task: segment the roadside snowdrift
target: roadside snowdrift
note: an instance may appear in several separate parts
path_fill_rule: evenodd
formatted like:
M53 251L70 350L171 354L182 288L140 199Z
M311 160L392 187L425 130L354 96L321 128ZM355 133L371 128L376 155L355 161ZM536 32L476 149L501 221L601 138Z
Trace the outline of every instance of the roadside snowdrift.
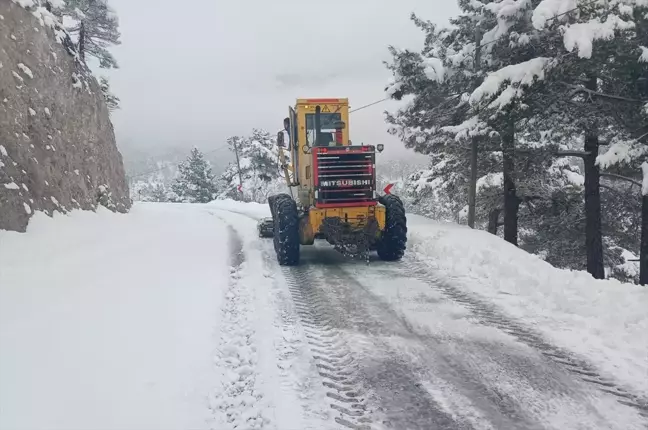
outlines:
M536 330L557 345L577 353L599 367L608 376L648 395L648 288L622 283L615 280L595 280L586 272L557 269L534 255L527 253L484 231L474 231L464 226L436 222L416 215L408 215L409 247L415 257L424 261L442 277L496 304L509 314Z
M114 214L103 208L96 212L74 211L67 215L47 216L39 212L32 218L26 233L0 231L0 429L160 429L203 428L210 417L206 399L215 384L212 359L214 336L219 325L219 311L229 277L227 230L224 224L202 210L192 210L191 205L136 205L129 215Z

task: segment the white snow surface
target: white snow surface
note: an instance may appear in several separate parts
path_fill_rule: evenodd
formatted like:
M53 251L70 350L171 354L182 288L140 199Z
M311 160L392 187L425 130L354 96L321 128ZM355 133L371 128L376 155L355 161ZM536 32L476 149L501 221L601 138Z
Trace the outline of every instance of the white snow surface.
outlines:
M337 428L305 338L282 271L273 257L271 243L257 238L256 220L270 215L268 205L219 200L204 205L139 203L126 216L100 209L97 213L77 211L51 218L38 211L32 218L26 233L0 232L0 428L17 429L197 429L218 428L311 429ZM608 280L598 282L585 273L558 269L488 233L408 214L408 258L420 261L448 282L483 298L554 343L588 359L605 375L642 393L648 393L648 337L648 289ZM421 311L404 313L414 325L466 331L466 335L506 338L502 332L464 320L469 311L457 303L447 303L448 310L462 318L448 320ZM376 284L392 307L399 309L423 295L439 294L424 283L392 289L389 280L375 271ZM432 394L451 412L466 400L444 397L445 387L434 385ZM515 383L513 375L502 375L503 379L492 383Z
M129 215L117 215L102 209L97 213L78 211L49 218L41 212L35 213L25 234L0 231L0 397L0 429L172 429L203 428L210 417L206 399L214 385L212 366L213 335L219 323L218 312L229 273L227 257L226 228L204 212L182 211L136 205Z
M644 394L648 394L648 338L645 334L648 330L648 289L632 284L626 284L613 280L595 280L586 272L557 269L533 254L529 254L491 234L448 223L438 223L422 217L408 214L409 247L418 258L426 262L443 276L502 308L506 313L518 319L531 328L539 331L552 342L589 360L601 370L602 374Z
M235 428L294 429L331 429L333 424L327 399L313 363L296 323L281 323L289 304L276 302L290 295L277 267L269 266L259 247L255 220L208 205L137 203L126 216L101 209L96 213L77 210L50 218L39 211L32 217L26 233L0 231L0 422L2 429L216 429ZM242 246L241 265L232 265L231 226L235 226ZM253 212L262 206L246 205Z
M33 73L30 68L26 66L22 63L18 63L17 66L22 72L30 78L33 79Z

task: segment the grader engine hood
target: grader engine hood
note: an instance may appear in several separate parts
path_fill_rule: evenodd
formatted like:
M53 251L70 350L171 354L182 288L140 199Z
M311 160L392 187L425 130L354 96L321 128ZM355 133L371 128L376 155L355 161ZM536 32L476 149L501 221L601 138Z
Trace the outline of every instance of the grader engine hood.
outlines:
M369 206L376 205L375 181L375 149L371 146L346 146L342 147L319 147L313 148L313 166L316 207L321 208L332 207Z

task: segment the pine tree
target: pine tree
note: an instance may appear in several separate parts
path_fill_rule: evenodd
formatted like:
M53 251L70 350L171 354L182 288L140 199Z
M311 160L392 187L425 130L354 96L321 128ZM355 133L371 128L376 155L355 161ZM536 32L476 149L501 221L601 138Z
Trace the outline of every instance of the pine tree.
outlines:
M187 160L179 165L179 170L180 176L172 186L172 189L175 193L182 201L194 203L206 203L213 200L216 196L217 192L215 177L209 164L204 158L203 154L197 148L193 148L190 155Z
M623 246L630 245L634 204L613 204L614 197L608 191L616 186L603 182L605 193L600 196L599 148L617 140L630 141L642 134L640 112L648 115L646 69L638 58L648 59L647 20L647 3L635 0L596 2L581 0L458 0L463 14L451 21L453 28L439 30L434 25L415 19L416 24L425 31L425 48L420 54L391 49L394 60L389 66L395 76L387 92L395 98L413 96L403 109L387 117L393 133L398 134L406 145L422 153L433 154L431 169L411 178L416 184L412 191L425 199L436 198L441 208L450 207L461 216L465 211L469 174L468 143L479 135L479 173L478 218L488 218L488 231L497 232L499 213L504 209L507 241L517 242L517 223L524 223L520 245L562 265L584 267L577 253L587 251L587 268L595 277L603 277L604 255L609 267ZM608 216L620 216L625 222L613 223L601 218L601 203L613 212ZM635 179L644 156L643 152L625 174ZM501 167L492 169L483 161L501 159ZM602 171L602 178L610 180L609 173L624 175L617 170ZM578 246L570 248L567 239L579 241ZM498 195L504 195L504 207L498 205ZM568 258L560 259L561 248Z
M238 136L229 137L228 142L231 150L235 151L234 142L238 151L239 163L231 163L220 176L219 196L235 199L243 198L244 200L265 203L269 195L285 190L285 183L282 172L279 166L278 154L276 146L275 138L266 131L259 129L253 129L251 135L246 137ZM243 182L242 194L238 191L239 179L238 164L241 168L240 175Z
M168 193L165 187L161 184L156 184L152 190L151 193L151 200L157 202L167 202L168 200Z
M87 56L96 58L99 62L99 66L103 68L119 68L114 56L109 52L108 47L121 44L118 19L115 13L106 0L66 0L63 13L73 23L66 29L77 38L77 51L81 60L85 61Z

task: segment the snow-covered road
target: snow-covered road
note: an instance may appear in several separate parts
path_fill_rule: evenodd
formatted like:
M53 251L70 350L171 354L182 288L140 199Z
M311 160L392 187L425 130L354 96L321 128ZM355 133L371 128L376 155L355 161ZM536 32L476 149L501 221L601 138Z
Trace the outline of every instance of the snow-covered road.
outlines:
M647 369L633 358L647 350L643 339L623 350L621 343L614 345L626 362L617 376L601 357L588 356L585 348L569 349L545 332L573 331L590 339L595 337L576 324L565 328L556 323L534 326L515 316L515 306L486 293L477 295L462 283L459 269L454 277L412 252L400 263L386 263L374 259L368 264L343 258L325 244L302 248L303 262L299 267L278 267L271 241L257 238L256 219L267 214L265 206L225 204L195 205L136 205L131 215L77 213L54 219L34 219L27 234L0 233L0 428L98 428L328 429L351 428L400 429L640 429L647 425L644 382L627 383ZM612 336L631 338L643 328L641 321ZM622 286L641 307L648 298L642 291ZM597 345L611 342L601 333ZM541 307L529 298L528 309ZM423 242L412 240L413 249Z

